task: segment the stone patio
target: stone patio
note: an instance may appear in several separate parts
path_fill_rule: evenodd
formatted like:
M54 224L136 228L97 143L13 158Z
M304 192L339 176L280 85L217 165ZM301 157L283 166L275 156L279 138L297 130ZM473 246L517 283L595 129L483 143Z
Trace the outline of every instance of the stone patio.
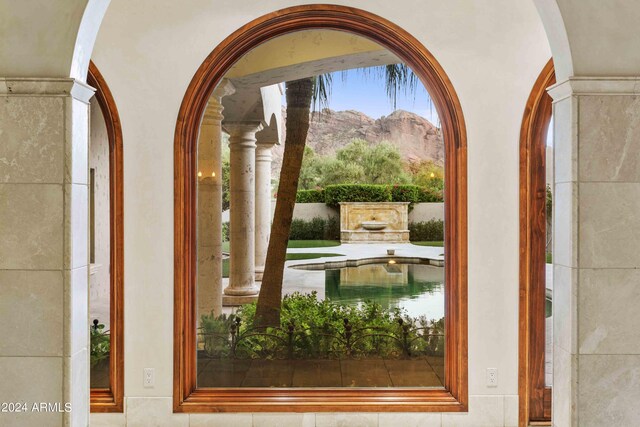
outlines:
M250 360L216 359L203 358L198 360L198 387L439 387L443 387L444 373L444 359L440 357L423 357L414 359L326 359L266 360L262 359Z

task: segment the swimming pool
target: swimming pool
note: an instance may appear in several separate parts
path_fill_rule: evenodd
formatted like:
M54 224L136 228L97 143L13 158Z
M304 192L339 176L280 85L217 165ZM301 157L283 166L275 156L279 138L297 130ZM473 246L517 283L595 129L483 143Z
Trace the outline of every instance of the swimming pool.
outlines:
M330 269L325 271L325 298L338 303L350 305L357 305L369 300L381 304L383 308L403 308L409 316L414 317L425 316L429 319L441 319L444 315L444 268L420 263L403 263L391 261L379 263Z

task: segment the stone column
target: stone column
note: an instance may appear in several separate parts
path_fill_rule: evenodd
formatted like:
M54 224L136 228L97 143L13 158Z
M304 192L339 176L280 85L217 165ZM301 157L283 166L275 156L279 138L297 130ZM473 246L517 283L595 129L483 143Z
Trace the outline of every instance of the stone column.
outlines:
M259 292L256 286L254 273L255 265L255 169L256 133L262 129L262 122L224 122L224 128L229 133L230 157L230 269L229 286L223 291L227 296L244 296L255 295Z
M228 80L224 79L215 89L206 108L201 125L198 146L198 206L197 217L198 225L197 246L198 268L197 297L199 312L199 316L213 311L215 315L220 315L222 310L222 168L221 158L222 154L222 130L221 126L223 107L221 101L222 97L230 95L236 90Z
M554 100L554 141L555 185L553 209L554 271L553 310L554 338L553 417L555 426L600 425L640 425L640 412L633 403L640 398L638 383L640 372L640 230L640 91L637 78L572 78L553 87L550 92Z
M33 402L29 397L37 396L39 402L70 404L72 412L32 412L5 414L0 417L9 425L52 425L87 426L89 410L88 292L89 264L88 243L89 239L88 174L89 101L94 91L84 84L70 79L17 79L0 79L0 177L0 299L0 379L0 402Z
M255 280L261 281L264 270L271 228L271 174L272 154L271 150L275 143L258 142L256 152L255 204L256 202L255 225Z

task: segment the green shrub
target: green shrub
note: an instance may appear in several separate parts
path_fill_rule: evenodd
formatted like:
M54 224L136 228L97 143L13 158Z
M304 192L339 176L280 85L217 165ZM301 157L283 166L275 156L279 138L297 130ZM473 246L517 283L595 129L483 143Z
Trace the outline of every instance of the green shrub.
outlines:
M340 227L338 218L334 217L326 218L316 217L309 221L301 219L293 219L289 237L290 240L339 240L340 236Z
M106 359L110 354L110 334L108 330L105 331L105 325L99 323L97 318L90 327L90 364L92 367L96 365L101 361Z
M325 203L330 206L337 207L340 202L392 202L391 187L386 185L374 185L346 184L344 185L330 185L325 188Z
M391 190L392 202L408 202L412 204L419 202L419 196L420 188L415 185L392 185Z
M296 203L325 203L325 195L323 189L316 189L314 190L299 190L296 195Z
M442 202L444 201L443 194L443 190L434 188L420 187L418 194L418 203L429 203Z
M441 220L437 220L433 219L433 220L418 222L413 222L409 224L410 238L411 241L444 241L444 222Z
M444 355L444 319L430 319L426 316L412 318L401 308L383 308L380 304L368 301L356 306L337 304L327 300L319 300L316 292L309 294L294 293L283 297L280 328L253 329L256 310L256 302L242 306L235 315L214 318L213 314L202 316L199 340L201 347L209 357L234 357L242 359L261 358L267 359L282 358L308 358L377 357L400 358L428 355L439 356ZM350 332L348 345L346 339L347 327ZM233 333L235 340L230 339Z

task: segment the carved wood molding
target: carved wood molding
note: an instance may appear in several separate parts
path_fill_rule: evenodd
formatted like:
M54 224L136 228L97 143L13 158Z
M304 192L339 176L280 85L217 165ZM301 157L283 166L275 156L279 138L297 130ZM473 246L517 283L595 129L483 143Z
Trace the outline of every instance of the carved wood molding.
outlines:
M87 83L96 89L95 96L105 120L109 145L109 173L110 213L110 340L110 389L90 389L90 412L123 412L124 380L124 221L123 198L123 163L122 130L118 111L112 94L105 80L94 63L90 61Z
M535 83L526 105L521 128L520 141L520 228L519 349L519 426L525 427L534 421L551 421L550 392L545 387L545 322L546 228L546 137L552 114L552 101L546 89L555 83L555 73L552 59L543 69Z
M466 131L461 106L453 87L445 72L428 50L410 34L383 18L359 9L333 5L307 5L288 8L265 15L241 27L214 49L197 70L184 96L177 119L174 150L174 245L174 412L350 411L466 411L468 402L467 351L467 177ZM446 369L444 390L403 389L200 389L196 387L196 155L200 121L212 92L229 68L246 53L263 42L284 34L313 28L345 31L368 38L387 48L408 64L419 77L431 95L441 120L445 147L445 177L447 184L445 191L445 287Z

